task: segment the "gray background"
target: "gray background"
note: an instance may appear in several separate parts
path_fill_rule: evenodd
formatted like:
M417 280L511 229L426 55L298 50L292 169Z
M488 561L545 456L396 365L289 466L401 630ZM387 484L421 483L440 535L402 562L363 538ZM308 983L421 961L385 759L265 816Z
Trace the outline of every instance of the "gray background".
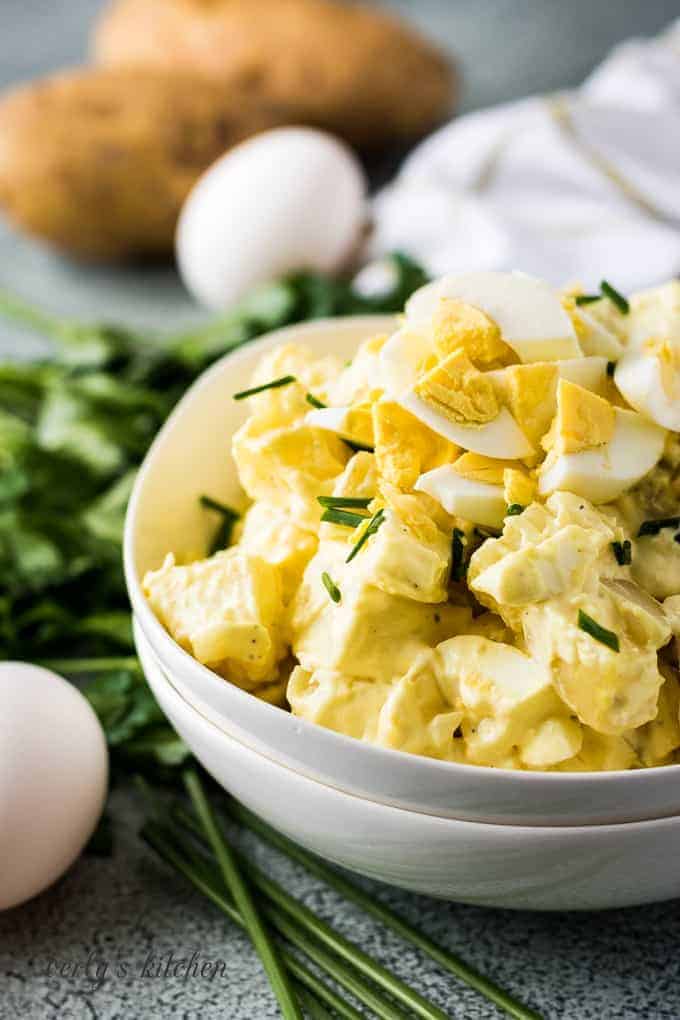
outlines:
M223 923L217 912L168 873L138 840L139 807L130 791L118 790L113 799L117 849L112 859L83 858L58 885L34 901L0 916L0 1020L81 1020L158 1020L162 1018L260 1020L278 1015L267 986L245 937ZM537 915L487 910L437 902L366 883L406 916L552 1020L680 1019L680 921L676 903L590 915ZM402 10L460 58L464 77L463 109L471 109L524 94L577 84L616 42L633 34L653 34L680 13L678 1L516 0L395 0L389 6ZM75 266L18 237L0 224L0 284L56 310L81 317L105 317L170 328L199 317L170 269L111 271ZM257 845L251 851L293 891L371 953L378 954L455 1018L483 1020L501 1015L481 998L460 986L300 871ZM0 0L0 86L83 59L89 25L101 3L96 0ZM189 956L195 949L205 957L225 960L227 977L216 981L142 977L147 954ZM37 339L0 323L0 348L18 355L37 350ZM89 959L93 969L107 967L101 983L55 972L58 967L84 966Z

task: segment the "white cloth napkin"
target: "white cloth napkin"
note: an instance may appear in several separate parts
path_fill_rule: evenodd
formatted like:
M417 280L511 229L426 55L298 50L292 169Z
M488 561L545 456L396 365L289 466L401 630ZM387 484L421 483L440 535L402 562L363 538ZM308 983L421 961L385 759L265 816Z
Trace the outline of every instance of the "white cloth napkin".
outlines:
M560 284L578 282L590 290L605 276L623 290L647 286L680 274L680 20L658 38L622 43L577 91L505 104L455 119L422 142L407 159L396 178L373 199L374 229L368 245L370 257L400 248L420 260L432 275L467 269L521 269Z

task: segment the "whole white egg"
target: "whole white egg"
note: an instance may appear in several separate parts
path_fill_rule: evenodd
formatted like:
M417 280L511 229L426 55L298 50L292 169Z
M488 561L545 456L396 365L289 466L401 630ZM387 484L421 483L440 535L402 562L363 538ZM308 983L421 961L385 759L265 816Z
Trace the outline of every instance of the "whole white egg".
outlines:
M195 185L183 206L176 233L176 254L180 273L187 288L200 303L221 310L238 301L251 288L301 268L332 273L347 261L361 238L366 218L366 178L358 161L347 147L332 136L310 128L286 127L267 131L235 147L211 166Z
M0 665L0 910L14 906L36 895L62 875L79 855L95 828L103 808L108 785L108 756L105 738L98 719L87 701L75 687L51 671L30 664L10 661Z

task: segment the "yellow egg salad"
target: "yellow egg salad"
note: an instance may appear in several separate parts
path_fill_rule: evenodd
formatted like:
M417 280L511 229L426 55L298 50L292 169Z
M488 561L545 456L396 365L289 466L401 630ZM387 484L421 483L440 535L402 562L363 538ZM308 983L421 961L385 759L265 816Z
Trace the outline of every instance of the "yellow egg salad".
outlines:
M176 642L226 680L311 722L378 746L455 762L529 770L602 770L646 767L673 762L680 751L680 701L676 644L680 625L680 281L626 297L604 280L598 293L563 292L522 273L473 272L439 279L413 294L393 335L368 337L349 363L288 342L261 357L248 390L224 398L248 401L249 417L233 438L232 452L249 505L227 540L231 510L206 499L225 518L216 544L229 545L194 563L178 564L172 554L143 581L150 604Z

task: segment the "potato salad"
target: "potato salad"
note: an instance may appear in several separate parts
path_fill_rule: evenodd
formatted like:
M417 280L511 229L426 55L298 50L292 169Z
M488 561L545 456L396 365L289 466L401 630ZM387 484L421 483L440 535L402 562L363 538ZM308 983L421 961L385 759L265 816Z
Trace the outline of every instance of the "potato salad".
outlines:
M224 397L247 402L249 417L233 437L232 452L248 505L229 535L232 512L209 495L205 502L224 517L214 548L198 561L178 564L172 554L143 581L150 604L176 642L226 680L311 722L372 744L459 763L529 770L605 770L647 767L674 762L680 750L677 639L680 627L680 281L626 297L605 280L597 292L562 291L523 273L472 272L433 281L412 295L392 335L369 336L347 362L289 342L263 355L247 390Z

